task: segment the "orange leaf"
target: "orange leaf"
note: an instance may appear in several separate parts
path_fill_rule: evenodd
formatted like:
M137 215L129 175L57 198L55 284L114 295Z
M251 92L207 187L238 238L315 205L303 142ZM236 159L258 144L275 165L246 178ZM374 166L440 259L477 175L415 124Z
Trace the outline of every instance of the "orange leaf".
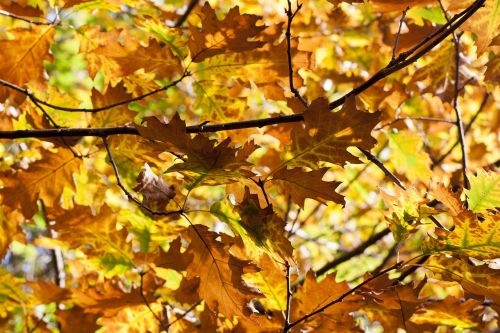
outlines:
M60 148L58 153L53 153L45 152L43 159L31 164L27 171L21 170L13 174L8 175L4 173L3 177L4 187L1 191L3 198L3 203L14 208L20 206L25 217L30 218L38 211L37 202L38 199L43 200L45 205L49 207L54 207L58 202L65 187L75 190L75 186L73 180L73 174L79 170L82 160L76 157L67 149Z
M39 82L45 82L43 61L53 59L49 52L49 46L53 43L54 35L54 28L51 26L31 26L31 29L15 29L9 30L9 34L14 34L13 40L0 40L0 47L1 51L0 54L0 78L11 83L22 87L30 81ZM4 102L10 98L14 102L21 103L27 97L15 91L2 86L0 89L0 102Z
M301 207L304 208L304 202L306 198L311 198L325 204L327 200L335 202L344 206L345 201L343 196L335 192L335 188L341 183L337 182L326 182L321 180L328 168L323 168L316 170L306 172L300 168L295 168L293 169L282 169L273 174L272 183L276 182L281 185L284 191L290 194L293 201Z

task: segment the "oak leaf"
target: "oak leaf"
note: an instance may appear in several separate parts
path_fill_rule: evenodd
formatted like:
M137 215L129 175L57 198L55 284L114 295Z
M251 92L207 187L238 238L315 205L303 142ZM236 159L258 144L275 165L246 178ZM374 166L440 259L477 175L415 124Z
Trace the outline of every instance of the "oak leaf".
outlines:
M171 199L175 198L175 191L173 186L166 184L164 180L153 172L147 163L146 163L137 178L138 185L133 189L143 195L142 203L149 208L156 210L160 210L164 209Z
M413 183L420 181L425 183L429 182L432 175L430 168L431 161L429 155L423 150L424 142L422 138L418 134L407 131L401 131L399 132L392 132L388 134L389 138L389 146L392 150L391 161L395 167L398 173L402 173Z
M270 253L278 256L284 259L290 260L293 255L293 249L291 244L285 235L285 221L274 212L273 208L270 204L265 208L261 208L258 196L250 193L250 191L246 186L245 191L245 195L241 203L235 206L235 209L241 217L240 225L245 231L247 235L257 246L265 249Z
M144 137L153 140L164 142L171 151L186 154L187 158L184 162L173 165L168 171L177 171L182 173L195 183L192 185L211 184L218 184L231 182L240 177L249 177L254 174L249 170L250 163L246 161L249 155L258 147L251 142L246 144L240 148L234 148L230 146L230 137L219 143L215 140L210 139L201 134L197 134L193 139L187 132L185 123L180 118L178 114L175 114L168 124L163 123L156 118L150 117L143 119L147 126L137 126L139 133Z
M25 84L31 81L36 81L41 82L45 81L43 61L50 61L52 57L49 52L49 47L53 42L55 29L51 26L31 26L31 29L12 29L8 32L14 36L11 40L0 40L0 47L2 51L0 54L0 78L23 88ZM27 96L4 86L0 86L0 102L5 102L8 98L14 103L20 104Z
M435 251L448 251L464 255L473 257L480 260L494 259L500 257L500 232L498 226L500 219L499 215L487 215L481 223L473 214L465 212L453 218L455 227L452 231L440 229L436 229L437 239L430 238L427 244L428 250Z
M500 174L497 172L487 172L482 169L478 169L476 176L469 174L468 178L470 182L470 189L465 189L469 209L476 213L484 213L488 210L494 210L500 208Z
M248 261L239 259L230 253L230 244L217 241L218 234L210 231L204 225L196 225L189 228L185 236L191 242L184 252L175 254L184 264L179 266L176 262L168 263L164 266L170 268L181 269L185 266L186 274L179 288L183 288L183 284L190 284L190 290L198 295L213 312L220 313L229 318L236 316L244 316L250 312L246 305L253 298L262 295L246 284L242 279L242 275L258 271L257 267Z
M378 122L380 112L368 113L356 110L354 98L349 98L344 104L343 108L337 112L330 112L327 99L319 98L312 102L308 109L304 112L305 128L295 129L292 133L293 141L290 153L291 157L283 163L283 166L306 166L314 169L318 169L318 163L322 161L342 165L348 162L355 163L359 163L359 160L347 151L347 147L356 146L369 151L377 141L370 136L370 132Z
M265 26L256 26L256 22L261 18L259 16L247 14L240 14L238 6L233 7L227 14L223 20L219 21L214 10L209 3L205 3L201 10L201 19L202 27L199 29L191 24L189 28L191 35L188 45L194 62L200 62L207 58L220 54L249 51L260 47L265 43L261 41L251 41L248 39L253 38L266 28Z
M304 202L307 197L323 203L330 201L343 205L345 204L345 200L343 196L335 192L335 188L341 183L337 182L326 182L322 180L323 175L327 172L328 168L323 168L307 172L300 168L296 168L292 169L281 169L273 174L272 181L274 183L280 184L283 190L291 195L292 201L304 209Z
M2 178L4 186L0 193L3 195L3 203L13 208L20 207L25 217L30 218L38 211L37 202L38 199L43 200L44 204L49 207L56 206L63 192L64 188L75 190L73 178L73 174L79 171L82 160L76 157L67 149L60 148L58 153L53 153L45 152L41 160L35 162L29 166L28 170L19 170L13 174L8 175L4 173Z

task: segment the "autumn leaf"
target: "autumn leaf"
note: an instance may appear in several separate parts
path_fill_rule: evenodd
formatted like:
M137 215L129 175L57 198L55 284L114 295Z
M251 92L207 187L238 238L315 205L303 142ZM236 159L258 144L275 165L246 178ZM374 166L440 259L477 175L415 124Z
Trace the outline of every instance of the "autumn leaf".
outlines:
M498 230L498 216L487 215L482 223L476 218L465 212L459 215L453 219L455 227L453 231L449 231L441 229L436 229L437 239L430 238L427 245L429 251L447 251L454 252L473 257L480 260L494 259L500 257L500 233Z
M360 161L346 150L349 146L357 146L369 151L377 141L370 136L370 132L378 121L379 113L374 113L370 114L356 110L354 99L348 99L341 110L337 112L331 112L328 107L328 101L323 98L319 98L311 103L308 109L304 112L305 128L294 130L292 133L293 141L289 158L282 164L290 166L306 166L316 170L318 167L317 163L321 161L342 165L347 162L356 163Z
M108 205L103 205L97 214L93 214L89 207L76 205L73 209L69 210L57 209L59 210L49 210L47 214L47 218L55 222L53 228L58 234L57 239L63 241L69 248L74 249L79 248L95 261L111 275L122 272L123 270L134 266L132 259L133 257L131 245L127 240L128 231L117 226L117 217Z
M473 32L476 38L477 53L480 55L486 51L491 42L500 32L499 28L500 26L500 0L486 0L484 5L476 14L472 16L470 20L464 24L464 29Z
M143 168L137 179L138 185L133 189L139 192L143 195L142 203L151 209L160 210L164 209L171 199L175 198L175 191L173 186L166 184L162 178L153 172L147 163L146 163Z
M193 181L193 185L200 185L203 183L214 184L231 182L240 177L251 177L253 174L248 168L251 164L246 161L247 157L258 147L251 142L240 148L235 148L231 147L229 138L219 143L206 137L201 134L197 134L193 139L186 131L186 126L177 113L167 125L154 118L145 118L146 126L138 126L139 133L144 137L166 143L172 151L187 154L187 159L183 163L179 163L172 166L168 171L177 171L183 173Z
M399 173L403 173L413 184L417 181L421 181L425 183L429 182L432 175L430 168L431 161L427 153L423 149L424 143L421 137L413 133L406 131L401 131L399 132L391 132L388 134L389 138L389 147L393 150L393 154L391 156L391 161Z
M275 214L272 206L270 205L265 208L260 207L258 196L250 193L249 189L245 187L245 195L241 203L235 206L235 209L241 217L240 225L245 230L246 234L256 245L265 249L271 253L288 260L292 258L293 249L289 241L285 236L285 222Z
M196 27L190 24L190 28L191 37L188 43L193 61L200 62L207 58L220 54L236 52L243 52L255 49L261 47L264 43L260 41L252 41L248 40L259 34L266 26L256 26L256 22L260 19L257 15L240 14L238 7L233 7L227 14L224 19L219 21L213 9L209 3L205 3L200 12L202 26L200 30Z
M344 205L345 203L343 196L335 192L335 188L341 183L337 182L328 182L322 181L322 178L328 169L324 168L307 172L299 168L292 169L281 169L277 172L273 174L272 182L281 185L281 186L285 192L290 193L293 201L301 207L304 207L304 202L307 197L318 201L322 203L326 203L326 201L332 201L339 204Z
M203 300L212 311L220 313L229 318L233 316L241 316L248 312L247 304L251 299L260 295L257 291L246 285L242 279L242 275L258 271L256 266L247 261L239 259L230 253L230 245L217 241L218 234L210 231L203 225L190 226L185 236L191 241L185 252L175 254L181 258L189 258L189 265L179 265L174 262L165 267L186 270L187 274L181 284L190 284L191 291L196 290L199 298Z
M468 207L475 213L484 213L488 210L493 210L500 207L500 174L493 172L487 172L481 169L479 169L476 176L469 174L468 178L470 182L470 189L466 189L465 192L467 196Z
M49 207L54 207L58 203L65 187L74 190L73 173L78 172L82 160L74 156L69 150L60 148L59 153L45 153L41 160L34 162L26 171L20 170L9 175L4 173L2 179L4 187L1 191L3 199L3 203L13 208L20 207L25 217L31 217L38 211L37 202L38 199L43 200L44 204Z
M21 87L31 81L42 82L45 80L43 76L44 72L43 61L50 61L52 57L49 52L49 46L53 43L54 33L53 27L49 26L33 26L29 29L20 29L10 30L9 32L13 37L9 40L0 40L0 47L2 51L0 57L0 78ZM9 98L11 103L20 104L26 97L26 96L3 86L0 89L0 101L4 102Z
M291 304L292 313L291 317L292 321L312 312L334 300L350 289L346 282L335 282L335 274L331 274L325 277L322 281L318 282L313 272L309 271L305 277L303 285L297 289ZM332 330L332 332L348 332L354 330L355 324L353 319L348 313L358 310L361 305L359 296L350 296L340 303L333 306L329 307L316 316L302 323L300 327L323 331Z
M396 187L393 194L381 188L380 189L380 194L389 210L389 214L386 218L389 223L389 227L397 240L402 240L408 238L410 234L415 232L424 217L428 217L439 212L439 211L426 205L429 200L421 197L414 187L406 190Z

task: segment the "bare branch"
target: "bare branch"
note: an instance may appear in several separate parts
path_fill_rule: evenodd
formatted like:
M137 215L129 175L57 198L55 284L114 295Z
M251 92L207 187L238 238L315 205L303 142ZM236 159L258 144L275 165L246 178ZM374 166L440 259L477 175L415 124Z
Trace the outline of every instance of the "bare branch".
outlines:
M387 235L391 232L389 228L384 228L384 229L373 235L368 239L355 248L345 253L333 260L327 263L322 267L316 271L317 277L321 276L325 274L330 270L342 263L347 261L354 257L363 253L367 248L376 243Z
M356 291L372 281L385 274L392 270L396 269L402 266L402 261L382 271L378 274L374 275L352 288L344 293L336 299L300 318L289 324L289 329L317 314L322 312L331 306L338 303L343 301L347 297L354 293Z
M53 21L37 21L13 14L3 10L0 10L0 15L9 17L16 20L20 20L34 25L56 25L60 24L60 22L57 18Z
M4 86L25 95L31 99L32 101L51 108L57 110L69 112L84 112L95 113L131 103L137 101L141 100L152 95L165 91L181 82L185 78L191 75L189 71L185 71L179 78L175 80L164 86L142 95L132 98L97 108L71 108L55 105L42 100L37 97L27 89L22 88L16 85L6 81L0 79L0 85Z
M202 300L199 300L198 302L194 304L189 308L185 311L184 312L181 316L176 317L176 319L175 319L169 323L168 328L175 324L177 322L185 317L195 308L200 304L201 304Z
M408 189L402 183L393 173L388 170L380 160L370 153L370 152L358 147L358 148L368 159L370 161L373 163L383 171L385 175L389 177L394 183L402 189L404 190Z
M444 123L455 124L456 122L452 120L438 118L426 117L397 117L389 122L374 129L376 132L376 130L380 130L384 128L392 125L395 123L406 120L424 121L433 122L439 122Z
M174 25L173 27L177 28L183 26L181 25L185 22L189 15L196 6L197 5L199 0L191 0L188 5L187 9L177 21Z
M290 265L288 261L285 262L286 268L286 284L287 292L286 301L285 320L283 332L286 333L289 331L290 327L290 319L291 303L292 293L290 279Z
M284 9L287 16L287 28L285 33L287 44L287 56L289 76L289 85L291 91L294 95L303 105L307 107L308 105L307 101L301 96L298 90L294 87L293 78L293 66L292 62L291 41L291 27L293 19L300 9L301 9L302 5L297 2L297 6L295 11L292 11L292 6L290 0L287 1L288 9Z
M409 6L403 10L401 19L400 20L399 26L395 41L392 53L392 58L391 56L390 64L393 64L396 60L397 49L398 47L400 37L403 23L406 16L407 12L410 8Z
M148 274L145 272L140 272L140 294L145 304L154 317L158 322L163 330L167 331L168 333L168 328L169 326L165 324L161 318L155 313L145 295L143 287L143 278L145 274Z
M467 125L464 130L464 135L466 135L469 131L479 115L484 109L490 96L487 92L484 97L482 102L480 106ZM447 157L460 142L457 140L452 147L451 147L440 157L435 160L432 165L431 168L433 168L441 164L443 160Z

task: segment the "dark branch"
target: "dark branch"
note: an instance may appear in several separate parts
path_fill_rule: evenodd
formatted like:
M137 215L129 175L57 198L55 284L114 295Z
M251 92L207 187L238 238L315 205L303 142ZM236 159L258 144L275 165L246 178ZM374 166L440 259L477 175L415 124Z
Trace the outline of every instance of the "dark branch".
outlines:
M95 113L106 110L114 108L120 106L129 104L133 102L138 101L155 94L165 91L181 82L184 78L190 75L189 71L185 71L182 76L166 85L157 89L142 95L129 99L97 108L72 108L64 107L52 104L42 100L37 97L27 89L22 88L16 85L6 81L0 79L0 84L6 87L16 91L29 97L32 101L51 108L57 110L69 112L84 112Z
M337 258L329 262L319 269L316 273L318 277L323 275L332 269L340 264L349 260L354 257L363 253L367 248L376 243L387 235L391 232L389 228L386 228L373 235L357 247L343 254Z
M162 329L168 332L168 328L169 326L165 324L161 318L155 313L145 295L143 287L143 276L148 273L143 272L140 272L140 294L143 301L156 320L157 320L160 325Z
M300 9L301 9L302 5L297 2L297 6L295 11L292 11L292 6L290 0L287 1L288 9L284 9L287 16L287 28L285 33L287 44L287 56L289 76L289 85L291 91L294 95L303 105L307 107L308 103L300 94L298 90L294 87L293 78L293 66L292 62L291 41L291 27L293 19Z
M397 117L389 122L374 129L375 130L379 130L389 126L395 123L406 120L426 121L431 122L439 122L444 123L455 124L456 122L452 120L438 118L426 117Z
M286 333L289 331L290 327L290 319L291 303L292 293L290 279L290 265L288 261L285 262L286 268L286 284L287 292L286 303L285 318L285 322L283 332Z
M402 189L405 190L407 189L397 177L391 172L387 169L383 163L372 154L370 152L358 147L358 148L368 159L370 161L373 163L383 171L385 175L389 177L394 183Z
M176 28L181 27L197 4L199 0L191 0L186 10L173 26L174 27Z
M20 20L34 25L56 25L60 24L60 22L57 18L53 21L37 21L13 14L3 10L0 10L0 15L6 16L16 20Z
M464 135L468 133L479 115L484 109L490 96L488 93L484 96L482 103L467 125L464 130ZM440 157L435 160L432 165L431 168L433 168L441 164L444 159L449 156L449 155L453 150L459 143L459 140L457 140L452 147L451 147Z
M385 274L392 270L399 268L403 264L400 262L382 271L378 274L372 276L344 293L339 297L314 311L298 319L291 323L290 322L289 329L317 314L322 312L331 306L338 303L343 301L347 297L354 293L356 291L372 281Z
M398 47L400 37L403 23L406 16L407 12L410 8L409 6L403 10L401 19L400 20L398 31L396 36L391 59L390 64L393 64L396 60L397 49Z

